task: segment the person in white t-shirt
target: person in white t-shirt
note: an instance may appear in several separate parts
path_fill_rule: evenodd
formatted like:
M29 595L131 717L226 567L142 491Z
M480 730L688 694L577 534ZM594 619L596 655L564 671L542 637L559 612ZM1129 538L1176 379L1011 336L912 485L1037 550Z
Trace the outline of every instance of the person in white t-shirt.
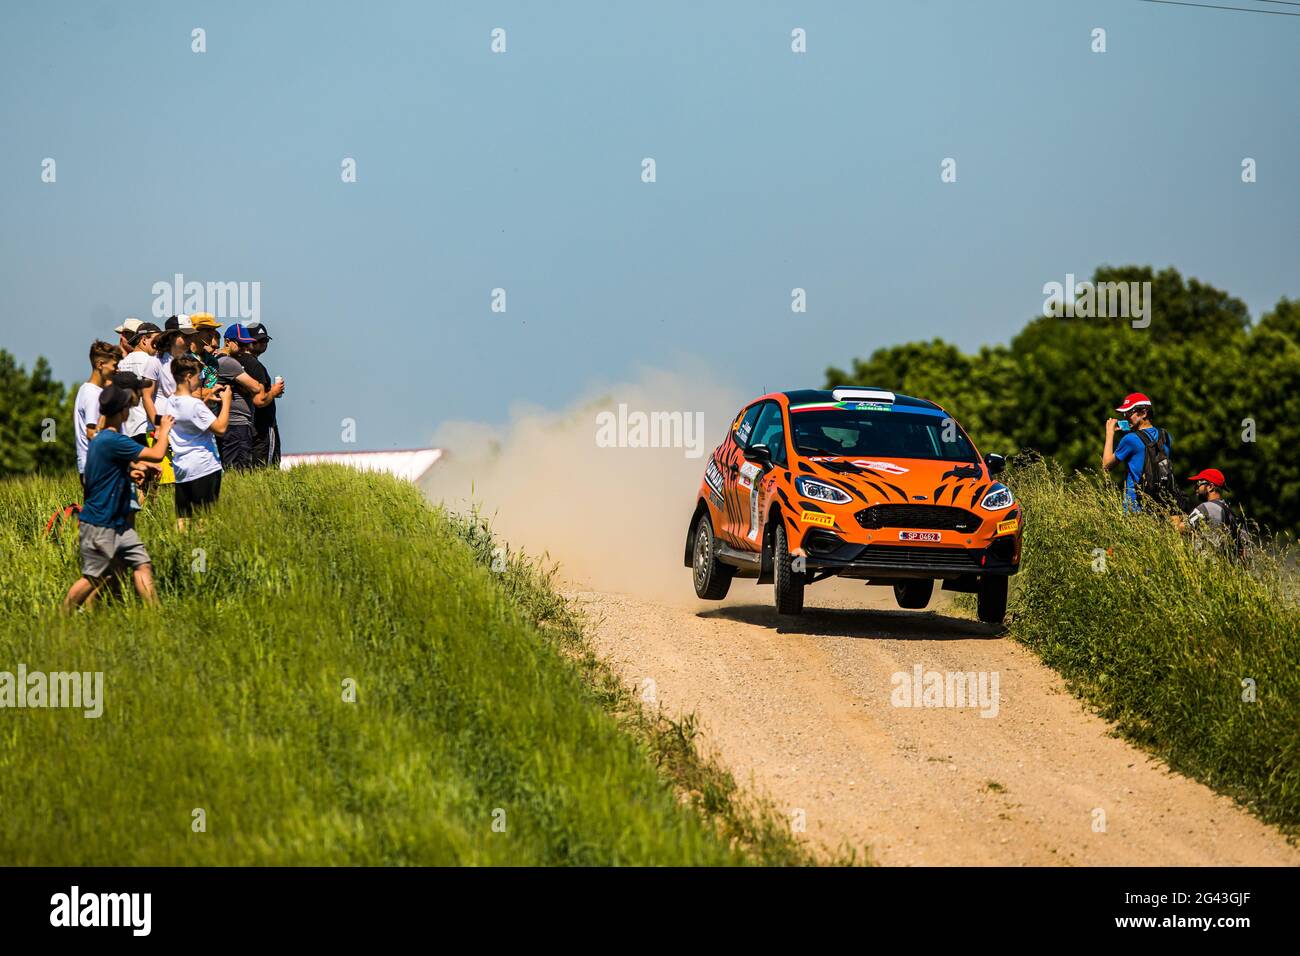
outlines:
M224 435L229 425L232 396L230 386L218 386L212 397L220 401L220 413L214 415L204 402L192 395L200 386L201 361L191 355L181 355L171 361L171 370L176 382L176 391L169 401L169 412L175 419L170 436L172 464L175 474L175 500L178 528L184 532L189 518L197 511L215 504L219 496L223 470L216 443L216 436Z
M80 386L74 402L74 433L78 471L81 478L83 493L85 489L85 469L88 446L96 431L100 420L99 397L103 389L109 385L116 370L121 353L119 348L107 342L95 341L90 348L89 355L92 371L90 379Z
M155 404L158 386L161 376L161 365L153 350L154 343L161 330L153 323L140 323L134 332L122 336L131 350L118 364L119 371L130 371L145 381L141 404L131 408L121 432L143 446L148 446L147 436L158 414Z

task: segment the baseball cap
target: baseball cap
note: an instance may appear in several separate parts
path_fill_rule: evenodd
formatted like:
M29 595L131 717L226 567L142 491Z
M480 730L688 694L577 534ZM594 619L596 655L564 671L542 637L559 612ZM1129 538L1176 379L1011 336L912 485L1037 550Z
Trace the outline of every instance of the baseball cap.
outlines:
M134 372L127 370L121 370L114 373L112 380L112 385L123 389L135 391L143 389L148 384L148 380L141 378Z
M256 322L248 325L247 328L257 341L269 341L272 339L264 323Z
M233 324L227 327L224 336L225 340L229 341L233 340L242 344L247 344L255 341L254 336L246 325L238 324Z
M132 317L128 317L124 322L113 330L119 334L134 335L143 323L138 318Z
M168 318L164 324L164 331L178 331L184 334L190 334L196 331L189 315L175 315Z
M195 330L206 328L219 328L219 324L211 313L193 313L189 317L192 326Z
M193 328L188 315L170 316L166 321L163 333L155 343L155 347L161 352L169 351L174 341L180 337L188 338L196 334L197 330Z
M1137 407L1152 407L1152 402L1144 393L1131 393L1125 397L1123 401L1115 410L1121 413L1126 413Z
M1225 483L1225 477L1220 470L1212 468L1207 468L1189 477L1188 481L1206 481L1217 487L1222 487Z
M135 395L130 391L112 384L101 391L99 398L99 410L102 415L111 416L129 408L135 403Z

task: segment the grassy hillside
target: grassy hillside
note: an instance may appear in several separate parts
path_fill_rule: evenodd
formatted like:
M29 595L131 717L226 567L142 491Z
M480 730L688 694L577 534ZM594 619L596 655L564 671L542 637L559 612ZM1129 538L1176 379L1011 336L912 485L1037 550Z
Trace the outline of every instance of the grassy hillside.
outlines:
M573 617L531 566L514 558L500 574L485 566L493 547L484 530L427 507L415 488L381 476L323 468L228 478L221 503L200 531L179 535L165 494L138 523L153 558L163 609L149 611L130 598L62 619L56 607L78 572L75 529L48 541L41 529L56 506L79 498L74 476L0 481L0 671L104 671L106 704L98 720L72 710L0 709L0 864L715 864L807 861L773 815L746 810L733 782L695 755L688 728L642 714L581 646ZM344 680L356 681L356 702L344 701ZM194 832L195 809L206 813L206 832Z
M1162 755L1171 766L1242 800L1263 818L1294 832L1300 828L1300 615L1292 575L1294 558L1262 553L1248 568L1207 550L1196 551L1167 521L1123 514L1117 493L1080 476L1070 480L1041 464L1015 471L1008 480L1026 507L1024 563L1012 589L1011 635L1026 643L1130 739Z

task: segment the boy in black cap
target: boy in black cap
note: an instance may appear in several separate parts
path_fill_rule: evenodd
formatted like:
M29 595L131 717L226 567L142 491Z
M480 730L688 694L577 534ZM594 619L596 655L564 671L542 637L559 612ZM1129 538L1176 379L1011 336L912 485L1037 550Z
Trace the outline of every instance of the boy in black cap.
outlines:
M153 584L151 560L134 527L135 490L132 481L133 464L137 462L157 464L167 452L172 417L163 415L156 433L156 443L151 447L142 447L119 431L135 403L133 392L111 384L100 393L100 411L104 425L89 443L85 470L86 492L80 515L80 548L83 574L69 589L63 603L64 610L69 611L93 599L106 582L115 562L121 561L132 567L136 591L147 604L158 604Z

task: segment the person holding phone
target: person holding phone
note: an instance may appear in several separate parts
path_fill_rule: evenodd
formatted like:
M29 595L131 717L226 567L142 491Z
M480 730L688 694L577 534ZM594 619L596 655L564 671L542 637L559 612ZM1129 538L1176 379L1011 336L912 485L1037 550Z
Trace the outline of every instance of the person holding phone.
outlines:
M1125 510L1131 512L1141 511L1139 492L1148 497L1158 499L1176 495L1170 461L1172 442L1168 432L1155 426L1153 420L1153 404L1144 393L1131 393L1116 409L1125 419L1107 418L1102 463L1103 471L1109 471L1117 462L1125 466ZM1118 431L1121 435L1117 443L1115 438Z
M230 385L217 385L212 397L220 402L220 412L214 415L203 401L193 395L200 387L202 363L193 355L182 355L173 359L170 366L175 382L175 391L170 401L174 422L171 433L172 464L175 472L175 503L178 529L184 531L192 515L215 504L219 498L223 468L215 439L226 434L230 423L233 393Z

